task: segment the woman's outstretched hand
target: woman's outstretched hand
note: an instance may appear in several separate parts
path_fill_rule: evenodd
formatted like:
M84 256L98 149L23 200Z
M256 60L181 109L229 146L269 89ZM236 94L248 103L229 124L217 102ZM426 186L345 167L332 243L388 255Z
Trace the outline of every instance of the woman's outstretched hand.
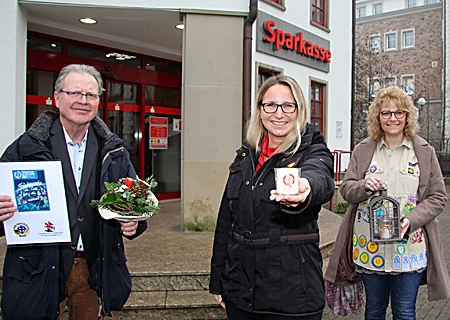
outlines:
M311 192L311 188L309 182L306 178L299 178L299 194L295 195L290 195L278 194L277 190L271 190L270 200L276 201L285 206L290 207L297 207L301 203L305 201Z

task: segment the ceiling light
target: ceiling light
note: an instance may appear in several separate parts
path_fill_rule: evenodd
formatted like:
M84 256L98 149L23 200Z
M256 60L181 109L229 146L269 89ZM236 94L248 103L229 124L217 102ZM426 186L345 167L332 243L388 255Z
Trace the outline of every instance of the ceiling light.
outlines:
M51 47L53 47L53 48L57 46L55 43L51 43Z
M184 28L184 24L180 23L181 24L177 24L175 27L178 29L183 30Z
M81 22L87 24L96 24L97 22L96 20L89 18L82 18L78 20Z

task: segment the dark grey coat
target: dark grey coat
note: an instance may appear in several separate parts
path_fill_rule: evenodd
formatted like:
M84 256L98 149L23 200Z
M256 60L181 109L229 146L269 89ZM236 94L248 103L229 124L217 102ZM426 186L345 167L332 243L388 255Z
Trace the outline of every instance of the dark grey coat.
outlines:
M123 177L135 177L136 173L121 139L111 132L103 122L97 117L92 120L89 128L83 172L79 194L77 193L58 113L49 110L40 115L31 128L10 145L6 150L0 160L4 162L62 160L65 190L72 240L71 244L40 245L8 247L6 254L3 272L2 295L1 305L4 319L56 319L58 312L58 304L64 298L65 283L73 263L78 237L81 231L85 247L86 259L90 274L89 284L103 300L104 311L109 314L110 310L120 309L126 301L131 291L131 279L126 264L120 225L116 220L101 220L97 211L90 206L90 201L104 193L104 182L116 181ZM146 223L140 221L135 237L145 231ZM4 235L3 224L0 224L0 236Z

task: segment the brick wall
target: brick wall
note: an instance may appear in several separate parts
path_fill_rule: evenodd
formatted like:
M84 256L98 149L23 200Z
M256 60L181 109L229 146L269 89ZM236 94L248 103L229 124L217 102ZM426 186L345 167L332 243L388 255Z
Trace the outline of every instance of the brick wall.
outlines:
M428 102L420 109L420 121L421 129L419 134L426 139L435 139L441 137L442 107L442 72L443 65L442 18L442 6L433 6L432 10L428 9L422 11L406 9L396 11L395 15L391 14L383 18L384 14L374 18L366 19L362 18L357 20L356 31L357 37L356 41L358 46L372 35L380 35L381 42L379 55L386 55L393 64L392 76L397 76L397 85L401 86L401 76L414 74L414 93L411 97L415 100L424 97ZM415 34L414 38L415 42L414 48L402 49L402 30L408 30L413 29ZM390 32L397 32L397 50L385 52L385 34ZM437 62L436 67L432 67L432 62Z

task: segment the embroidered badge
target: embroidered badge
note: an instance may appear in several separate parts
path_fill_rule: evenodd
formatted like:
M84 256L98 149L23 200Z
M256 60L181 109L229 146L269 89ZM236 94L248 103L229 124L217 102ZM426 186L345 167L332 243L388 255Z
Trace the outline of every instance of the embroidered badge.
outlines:
M358 260L359 255L359 251L360 252L358 248L355 248L354 252L353 253L353 258L355 261Z
M404 212L407 214L411 212L415 207L415 203L410 201L409 201L404 204Z
M421 268L425 266L425 256L423 252L419 252L419 265Z
M373 254L377 252L379 247L377 243L375 242L370 241L367 245L367 249L369 252Z
M366 236L362 235L359 238L359 245L362 249L363 248L365 247L367 243L367 239Z
M369 256L367 252L363 252L360 256L360 262L364 264L367 264L369 260Z
M356 233L353 233L352 242L353 246L356 246L358 241L358 237Z
M375 165L374 165L370 166L369 172L370 171L372 173L376 172L377 168Z
M399 255L395 255L393 259L393 269L400 270L401 266L401 259Z
M370 216L368 211L364 211L363 214L363 221L367 222L365 223L370 223Z
M405 246L401 245L398 245L397 248L397 250L396 250L398 254L403 255L406 251L406 250Z
M402 265L402 270L407 271L411 270L410 269L410 260L408 256L404 256L403 258Z
M375 268L379 269L383 267L384 265L384 258L382 256L378 255L372 258L372 264Z
M410 238L408 234L405 234L403 238L402 238L400 242L403 244L407 244L407 243L409 239Z
M418 258L416 254L411 254L411 267L414 269L418 269L419 267L419 263Z

